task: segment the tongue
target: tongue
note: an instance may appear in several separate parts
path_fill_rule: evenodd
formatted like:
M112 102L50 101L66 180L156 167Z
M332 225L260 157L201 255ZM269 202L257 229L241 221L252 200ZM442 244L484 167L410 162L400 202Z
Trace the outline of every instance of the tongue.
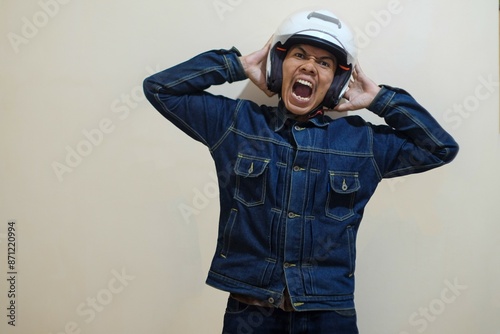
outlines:
M306 98L312 95L312 89L308 86L298 83L297 82L294 86L294 93L298 96Z

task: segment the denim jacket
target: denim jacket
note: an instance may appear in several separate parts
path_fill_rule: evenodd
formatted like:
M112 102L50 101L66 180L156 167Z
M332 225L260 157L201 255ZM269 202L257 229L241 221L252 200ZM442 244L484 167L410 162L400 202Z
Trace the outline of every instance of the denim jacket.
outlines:
M244 80L246 76L239 59L240 53L234 48L230 50L213 50L199 55L183 63L153 75L143 82L147 98L160 113L188 135L207 146L216 165L220 195L220 213L217 244L206 283L219 289L280 305L286 287L295 311L354 309L354 278L356 251L356 237L365 207L381 179L422 172L449 163L458 153L458 145L425 109L403 90L384 85L368 109L383 118L387 125L372 125L356 115L333 119L325 115L319 115L301 123L288 116L281 102L277 107L261 106L250 101L213 95L205 91L209 86Z

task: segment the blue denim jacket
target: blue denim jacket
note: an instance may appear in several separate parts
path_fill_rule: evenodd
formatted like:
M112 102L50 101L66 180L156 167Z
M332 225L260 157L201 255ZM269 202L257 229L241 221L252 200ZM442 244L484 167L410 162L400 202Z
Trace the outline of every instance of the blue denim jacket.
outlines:
M288 116L281 103L278 107L260 106L250 101L213 95L205 91L210 86L247 79L235 48L228 50L213 50L197 56L181 64L151 76L143 82L147 98L160 113L188 135L207 146L215 162L220 190L220 214L217 245L206 283L220 289L280 305L286 286L293 306L297 311L353 309L353 298L357 232L366 205L381 179L426 171L450 162L458 152L458 145L425 109L403 90L384 86L368 109L385 119L386 125L372 125L356 115L333 120L325 115L319 115L304 122L298 122Z

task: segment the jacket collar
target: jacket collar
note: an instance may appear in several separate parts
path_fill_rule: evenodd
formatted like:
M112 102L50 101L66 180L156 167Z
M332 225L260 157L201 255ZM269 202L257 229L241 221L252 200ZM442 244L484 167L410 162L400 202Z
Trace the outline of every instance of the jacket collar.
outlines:
M294 123L307 123L309 122L319 127L323 127L328 125L328 117L325 117L323 109L321 108L309 114L302 117L298 118L287 110L284 105L284 103L280 100L278 107L274 108L275 113L274 124L274 131L277 132L283 128L285 124L289 120Z

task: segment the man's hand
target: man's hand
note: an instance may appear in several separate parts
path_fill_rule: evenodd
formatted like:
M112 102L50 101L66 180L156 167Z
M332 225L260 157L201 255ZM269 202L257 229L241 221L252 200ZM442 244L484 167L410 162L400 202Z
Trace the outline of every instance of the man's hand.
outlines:
M353 76L349 84L349 88L344 95L344 97L347 101L336 106L334 110L339 112L359 110L368 107L379 92L381 88L365 75L358 64L356 64L353 72Z
M272 96L275 94L268 89L266 79L266 66L268 53L270 49L271 45L272 37L262 49L254 52L248 55L240 57L240 60L243 66L245 72L248 78L260 89L268 96Z

